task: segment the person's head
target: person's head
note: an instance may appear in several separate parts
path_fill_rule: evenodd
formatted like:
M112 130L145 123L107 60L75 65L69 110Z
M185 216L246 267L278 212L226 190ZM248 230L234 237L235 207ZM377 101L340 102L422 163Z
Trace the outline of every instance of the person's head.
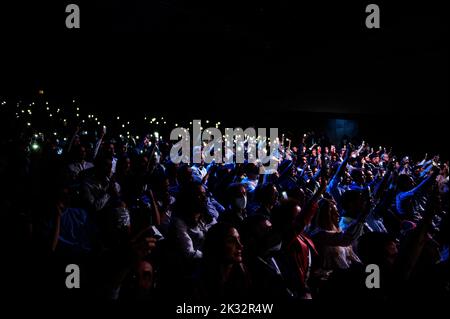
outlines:
M364 172L360 169L354 169L351 171L351 175L352 181L359 185L364 185L365 183L365 177Z
M145 155L140 155L137 159L136 161L133 161L135 168L135 172L139 174L145 174L148 170L148 157Z
M333 200L324 198L324 199L320 200L319 204L319 208L315 218L315 222L316 226L322 229L330 231L339 231L339 213L336 206L335 202Z
M73 151L74 160L78 162L81 162L85 160L87 155L86 149L83 145L79 144L74 146Z
M342 196L341 201L341 205L342 207L345 211L345 216L347 217L356 218L362 211L363 213L365 202L363 196L361 192L356 190L346 190Z
M96 174L99 178L103 178L110 177L112 172L112 158L103 156L100 156L96 158L95 164L95 168Z
M237 183L233 183L228 187L227 192L227 196L230 206L233 208L241 210L245 209L247 204L247 197L246 190L244 186L244 185Z
M243 244L246 247L245 252L247 256L263 256L280 248L281 238L277 233L273 231L272 224L264 215L253 215L248 217L244 220L240 230Z
M225 265L225 266L238 264L242 263L243 244L242 245L239 233L232 225L225 223L217 223L210 228L206 236L203 248L203 257L206 263L210 265Z
M365 181L368 183L372 182L374 178L373 173L371 170L366 170L365 173Z
M181 185L185 185L193 181L192 168L187 165L182 165L178 168L177 173L177 179L179 184Z
M300 167L304 167L307 163L307 158L305 156L301 156L303 157L300 157L299 161L299 165Z
M257 180L259 177L259 170L258 166L253 163L247 163L245 167L245 173L247 177L251 180Z
M397 187L398 191L403 192L411 190L414 186L415 185L414 181L411 176L410 176L406 174L402 174L398 176L397 183Z
M396 259L398 254L397 243L396 239L391 235L387 233L377 232L372 232L362 235L359 241L357 249L358 255L361 259L364 264L374 264L378 265L382 267L391 267L394 263Z
M125 174L131 171L131 161L129 157L124 155L118 160L117 165L117 171L121 173L121 174Z
M291 198L298 201L300 205L300 207L303 207L305 203L305 193L303 189L299 187L294 187L287 191L288 198Z
M170 195L169 194L169 186L170 186L168 177L162 174L153 174L151 177L151 183L153 190L155 193L158 199L163 199L163 198L167 199Z
M386 163L389 162L390 158L389 159L389 154L387 153L383 153L381 157L381 161Z
M138 262L136 273L137 273L137 278L138 288L142 290L149 290L153 288L154 280L153 281L154 276L153 267L151 263L147 261L143 260L142 260Z
M288 199L286 200L282 200L280 204L274 211L272 220L273 224L277 231L283 235L289 235L293 232L297 233L301 232L306 225L300 218L301 208L299 202L293 199ZM305 222L308 223L308 221Z
M329 154L330 152L328 146L325 146L324 149L324 154Z
M103 148L104 156L111 157L113 157L115 154L115 148L114 144L110 142L106 142L103 146Z
M313 148L311 152L311 155L314 157L318 156L317 155L317 149L315 148Z
M274 184L272 183L267 183L259 186L256 191L256 200L262 204L264 206L269 208L273 207L276 203L278 199L278 192Z
M187 224L194 225L198 224L202 217L206 217L207 202L207 198L205 189L200 182L189 182L181 188L177 196L176 201L176 212Z
M378 153L374 153L370 155L370 160L374 165L378 165L380 162L380 157Z

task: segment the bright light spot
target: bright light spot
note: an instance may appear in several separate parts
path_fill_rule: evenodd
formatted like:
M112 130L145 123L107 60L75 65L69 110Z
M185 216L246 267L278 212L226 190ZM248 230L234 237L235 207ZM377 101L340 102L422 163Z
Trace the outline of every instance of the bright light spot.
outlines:
M119 120L120 120L120 116L117 116L116 119Z
M31 146L34 151L38 150L39 149L39 145L37 143L33 143Z

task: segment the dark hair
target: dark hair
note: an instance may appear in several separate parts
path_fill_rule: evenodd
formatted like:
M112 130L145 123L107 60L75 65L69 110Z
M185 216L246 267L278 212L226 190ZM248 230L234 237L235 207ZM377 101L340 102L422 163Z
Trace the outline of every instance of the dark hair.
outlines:
M227 187L226 194L226 198L228 203L232 203L231 202L236 196L240 194L240 189L245 187L243 184L239 183L232 183Z
M202 186L201 182L192 181L181 187L179 192L177 195L174 209L174 213L180 218L184 220L189 225L195 224L192 218L194 213L199 213L204 214L206 213L205 209L198 200L197 195L198 187Z
M344 192L341 198L341 205L344 210L348 210L351 206L352 203L358 201L361 197L361 192L356 190L348 190Z
M294 199L288 199L286 200L282 200L279 206L274 209L272 215L272 220L274 228L279 232L284 230L287 225L291 225L293 221L293 217L290 213L296 206L300 206L300 202Z
M208 231L205 240L203 248L203 256L205 263L210 264L220 264L222 260L223 256L223 249L225 242L225 240L229 233L234 227L234 226L228 223L221 223L214 224Z
M360 239L357 246L358 256L360 257L364 264L373 264L382 265L385 263L386 253L386 246L391 242L396 242L396 240L391 234L379 232L371 232L363 235Z
M335 225L333 220L332 218L331 211L332 207L335 203L334 201L329 199L324 198L319 201L319 208L316 215L315 222L316 226L322 229L327 230L333 230L332 228L333 226L338 227L338 225Z

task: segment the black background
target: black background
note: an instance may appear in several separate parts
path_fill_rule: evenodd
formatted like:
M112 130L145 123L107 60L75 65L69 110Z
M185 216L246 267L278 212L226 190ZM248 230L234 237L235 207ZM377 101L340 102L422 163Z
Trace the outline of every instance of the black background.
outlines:
M29 98L41 88L54 99L81 99L82 106L103 112L126 112L139 116L142 110L191 119L195 117L229 120L233 125L259 124L274 127L312 127L328 118L350 118L358 121L361 134L377 142L388 141L399 148L413 147L421 151L429 147L445 153L449 78L448 15L440 3L426 2L421 3L375 1L381 8L381 29L366 29L365 24L365 8L369 1L193 1L172 0L146 1L142 0L74 1L55 3L17 2L13 5L0 4L1 65L0 96ZM81 5L81 30L65 29L65 6L72 2Z

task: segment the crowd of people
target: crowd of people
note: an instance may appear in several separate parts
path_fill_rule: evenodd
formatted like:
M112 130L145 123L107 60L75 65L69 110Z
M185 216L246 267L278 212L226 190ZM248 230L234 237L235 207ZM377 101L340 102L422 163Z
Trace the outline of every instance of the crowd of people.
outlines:
M405 297L449 297L449 269L448 164L437 156L414 159L405 156L398 159L390 149L375 148L364 142L354 145L346 141L334 145L312 132L293 139L289 146L278 153L278 169L272 174L261 174L260 163L246 162L241 164L197 163L173 163L169 158L170 144L157 137L143 136L142 140L132 145L120 137L102 133L92 140L77 130L60 149L51 137L38 143L31 137L18 136L3 140L0 171L3 183L2 192L3 243L8 269L4 273L22 293L36 290L26 286L45 287L45 293L55 297L73 297L121 300L191 300L196 302L257 301L338 300L353 300L357 298L392 300ZM65 268L70 264L79 265L81 278L80 289L67 289ZM366 265L376 264L380 270L380 288L369 289L366 284Z

